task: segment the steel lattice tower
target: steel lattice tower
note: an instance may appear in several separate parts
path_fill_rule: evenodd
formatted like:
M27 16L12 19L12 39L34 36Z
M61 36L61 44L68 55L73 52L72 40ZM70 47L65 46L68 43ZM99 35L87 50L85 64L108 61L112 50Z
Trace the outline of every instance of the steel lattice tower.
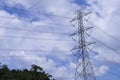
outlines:
M80 9L81 10L77 10L76 13L76 17L72 20L71 21L72 23L75 22L77 23L74 25L73 26L77 28L76 32L72 34L74 41L78 42L77 43L77 47L76 45L72 50L76 52L74 54L77 58L77 62L75 72L76 70L75 75L75 80L96 80L92 65L90 61L89 53L88 48L88 46L92 44L92 42L86 42L86 38L87 32L85 32L93 27L84 27L84 22L83 24L84 20L84 16L85 16L89 13L85 13L84 10Z

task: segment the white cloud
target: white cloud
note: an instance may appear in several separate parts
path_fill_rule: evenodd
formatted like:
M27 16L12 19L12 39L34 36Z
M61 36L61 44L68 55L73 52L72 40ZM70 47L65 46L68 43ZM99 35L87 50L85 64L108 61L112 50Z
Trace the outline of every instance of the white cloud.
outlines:
M0 35L4 35L5 31L5 29L0 29Z
M103 50L99 49L102 51L98 51L99 54L95 56L95 59L103 62L108 62L120 64L120 55L119 54L109 50Z
M74 15L73 12L80 7L71 0L58 0L56 3L56 0L41 0L41 2L36 5L31 9L29 9L30 11L36 15L39 15L40 20L38 21L33 21L32 23L28 21L23 19L19 19L15 16L16 15L11 15L4 11L0 11L0 15L2 16L11 17L17 18L17 19L14 20L9 23L11 24L4 24L7 22L11 20L11 19L2 18L0 24L8 27L9 26L20 28L33 30L50 31L68 32L69 30L63 26L62 25L58 26L59 25L46 24L51 22L56 23L65 24L69 22L69 19L64 19L56 17L55 18L44 15L35 12L39 12L39 11L55 15L63 16L67 16L71 17ZM5 61L5 63L10 64L11 64L10 61L13 62L14 66L15 67L19 62L21 66L23 63L27 63L23 66L28 65L30 65L32 63L38 64L39 65L49 72L53 74L58 80L71 80L71 77L72 79L74 75L75 74L70 72L74 72L75 65L73 62L69 62L72 60L70 58L69 60L65 57L57 57L59 58L55 60L53 59L41 56L41 57L36 55L33 51L29 54L26 52L13 52L11 53L6 53L6 55L13 55L26 56L17 58L14 59L10 58ZM120 10L119 9L119 1L117 0L110 0L109 2L104 0L98 0L97 3L93 3L93 0L88 0L91 6L88 8L91 9L93 11L92 18L90 21L94 21L94 25L95 24L106 31L113 35L117 37L120 37L118 33L119 33L119 18L120 16L118 14ZM3 44L3 47L11 48L15 48L20 49L20 48L25 49L44 49L52 51L45 54L46 55L67 55L72 53L67 52L65 53L62 51L67 50L68 50L72 48L73 43L66 41L56 41L38 40L20 39L6 39L6 43ZM5 29L1 29L0 32L0 34L4 34L5 30L9 34L22 36L20 37L31 37L53 39L68 39L68 37L62 36L56 34L40 33L36 33L21 31L12 31ZM113 62L120 63L119 60L120 60L119 55L115 54L110 51L109 51L106 49L104 49L104 51L102 46L98 46L95 48L99 53L100 54L96 56L96 60L104 61L108 61ZM102 41L106 43L110 43L110 45L113 45L118 48L119 44L115 41L111 39L106 37L105 34L101 33L96 28L92 35L99 39L101 36L102 38L101 42ZM9 5L13 6L16 3L20 3L21 4L28 8L32 5L36 3L39 0L37 0L33 2L33 0L19 0L15 1L15 3L10 3L11 0L8 0ZM104 65L97 68L96 69L97 72L95 73L99 76L101 76L105 74L109 69L109 67ZM67 66L63 65L65 64L64 62L62 66L58 66L58 64L57 60L66 61L68 65ZM4 62L4 58L0 58L2 62L3 61ZM40 55L44 55L41 51L39 54ZM96 14L94 13L98 13L100 15L99 16ZM55 49L59 51L54 51L52 50ZM117 19L113 19L113 15L115 18Z
M18 18L14 15L12 15L3 10L0 10L0 16L1 20L0 24L2 24L0 26L3 27L5 27L3 26L8 24L5 24L9 22L13 19L16 18L16 19Z
M90 5L89 9L94 13L90 15L92 16L91 17L90 21L98 27L102 29L107 33L114 36L119 39L120 38L119 33L119 27L120 23L119 25L120 18L119 20L120 15L117 13L120 13L119 3L120 1L118 0L108 0L110 1L104 0L87 0L87 1ZM96 57L97 61L99 59L103 61L103 62L105 61L117 63L120 63L119 61L120 57L119 59L119 54L115 54L117 53L115 52L110 49L106 47L103 46L105 45L100 45L102 44L98 42L94 45L98 45L96 46L95 46L94 50L99 53ZM106 34L99 30L95 27L93 33L91 35L95 37L97 39L113 48L117 50L115 51L119 51L120 50L119 46L120 48L119 40L116 40L112 38L111 37L106 35Z
M51 59L53 58L48 58L44 56L37 56L36 54L28 53L23 51L19 52L18 51L14 52L10 52L9 56L13 56L12 58L9 57L5 59L4 58L0 58L0 60L4 62L6 65L6 63L9 64L10 67L11 61L14 63L12 63L12 67L10 68L23 68L21 69L26 68L30 68L30 65L35 64L40 66L44 68L43 69L54 76L54 78L58 79L59 80L68 80L73 79L74 73L75 64L72 62L68 62L66 67L65 65L58 66L58 64L56 64L61 62L56 62L58 61ZM17 56L17 58L15 57L14 56ZM3 61L4 60L6 61Z
M100 76L104 75L108 72L109 68L108 66L104 65L103 65L99 67L94 67L95 71L95 74L96 76Z

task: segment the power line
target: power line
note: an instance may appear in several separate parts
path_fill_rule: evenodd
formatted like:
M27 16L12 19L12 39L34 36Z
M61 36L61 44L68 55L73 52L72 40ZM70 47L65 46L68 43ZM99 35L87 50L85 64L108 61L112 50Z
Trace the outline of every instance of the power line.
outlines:
M44 13L40 11L40 12L37 13L50 16L57 17L67 19L73 19L73 18L62 16L57 15L53 14Z
M51 50L39 49L34 50L26 49L0 49L0 51L4 51L7 52L5 51L9 52L12 51L16 52L20 51L29 52L51 52ZM62 55L58 54L53 55L47 54L38 54L34 56L47 56L51 57L49 56L54 57L54 56L57 57L65 57L73 55L71 54L66 54ZM14 55L0 55L0 57L33 57L33 54L32 56L30 55L25 55L27 56L21 55L16 55L12 54ZM59 52L57 53L61 52L65 52L63 53L70 52L72 51L68 50L55 50L56 53Z
M45 15L49 16L62 18L67 19L73 19L69 17L62 16L51 14L46 13L39 11L41 12L36 12L39 14ZM5 18L16 19L16 18L5 16L0 16L1 17Z
M115 40L120 41L119 39L111 35L100 28L98 27L97 26L86 19L84 17L84 20L91 24L101 31ZM41 12L38 13L41 14L52 16L58 17L66 19L71 19L73 18L62 16L54 15ZM55 25L57 25L68 26L70 25L61 24L55 23ZM7 18L12 18L10 17L4 17ZM49 24L54 24L52 23L46 23ZM1 16L0 15L0 17L1 17Z
M96 27L97 29L101 30L103 32L112 38L118 41L120 41L119 39L116 38L117 38L109 34L109 33L106 32L103 30L90 22L86 19L85 20ZM105 44L97 40L99 42L103 44L107 47L111 49L116 52L116 50L108 46L105 45ZM61 17L61 18L69 18L70 19L70 17L63 17L63 16L52 15L52 16ZM6 36L6 37L14 37L15 38L16 37L16 38L22 38L22 37L16 37L16 36ZM54 33L54 32L47 32L47 33ZM15 30L20 30L20 29L14 29L14 28L13 29ZM24 30L24 31L30 31L30 30ZM61 25L61 24L57 24L57 25ZM35 38L31 38L31 39L35 39ZM44 13L41 13L41 14L44 14ZM10 18L10 17L7 17L7 18ZM38 31L35 31L35 32L38 32ZM63 34L66 34L66 33L63 33ZM52 23L49 23L52 24ZM118 53L118 50L117 53ZM49 39L49 40L51 40ZM10 29L10 28L9 28ZM11 29L12 29L12 28ZM21 29L22 30L22 29ZM4 37L5 37L5 36ZM24 37L23 37L24 38ZM93 38L93 37L92 37ZM95 39L95 38L94 38ZM58 39L57 39L58 40Z
M55 57L53 58L60 57L66 57L64 58L72 56L70 55L46 55L48 54L44 55L39 55L41 54L37 55L25 55L27 56L23 55L0 55L0 57L35 57L33 56L37 57L35 56L42 57Z
M119 54L120 54L120 52L119 52L115 49L111 47L106 44L105 44L102 42L93 37L88 34L86 35L88 35L93 39L95 40L106 47Z
M113 39L120 42L120 40L117 38L111 35L102 29L98 27L97 26L86 19L84 17L85 21L86 21L92 25L96 28L98 29Z
M73 19L67 16L61 16L53 14L50 14L39 11L39 12L36 13L40 14L47 15L52 16L53 16L66 19ZM31 9L37 5L37 3L38 5L40 1L36 2L36 3L32 5L28 8L26 8L30 11L29 9ZM16 19L11 17L0 16L1 17L7 18ZM17 0L13 1L13 3L17 2L15 1ZM17 9L15 8L13 7L13 9ZM33 13L35 13L34 11ZM22 12L23 12L23 11L22 10Z
M102 29L98 27L97 26L86 19L84 17L84 20L88 22L94 26L101 31L115 40L120 41L120 39L117 38L111 35ZM49 14L40 12L40 14L46 14L46 15L58 17L66 19L71 19L73 18L62 16L54 15L50 14L52 15Z
M13 30L17 30L30 32L43 33L49 33L54 34L52 33L64 35L69 35L69 33L65 33L61 32L63 33L57 32L46 32L42 31L32 30L25 29L17 28L5 27L0 27L1 28Z
M0 35L0 37L13 38L18 38L27 39L40 40L49 40L53 41L51 40L62 41L71 41L73 40L61 39L52 39L40 38L27 37L22 37L10 35Z
M92 23L86 19L84 17L85 21L86 21L93 25L94 26L101 31L115 40L120 41L119 39L111 35L103 30ZM54 16L66 19L71 19L73 18L63 16L53 15L52 14L50 15L49 14L40 12L40 14L45 14L51 16Z
M95 26L95 27L103 32L112 38L118 41L120 41L120 40L106 32L100 28L90 22L86 19L85 18L86 21ZM63 18L68 19L72 19L69 17L61 16L49 14L41 12L38 13L41 14L52 16ZM6 18L10 18L14 19L16 18L9 17L5 17ZM33 8L31 7L33 6L34 7L35 4L31 6L30 8ZM109 47L109 48L113 50L113 48ZM56 25L60 25L62 24L58 24ZM4 17L3 16L0 16L0 17ZM115 48L114 51L116 51ZM37 2L36 4L38 4ZM50 22L50 24L51 24L51 23ZM108 46L107 45L107 47L108 47ZM28 9L29 9L29 8L28 8Z
M113 36L112 36L98 27L95 25L91 23L91 24L95 26L100 30L104 32L104 33L108 35L114 39L119 40L117 39ZM97 40L99 42L105 46L109 48L118 53L118 51L116 51L116 50L112 48L107 45L107 46L103 43ZM22 37L10 36L5 36L3 37L9 37L20 38L24 38L26 37ZM22 29L10 28L7 29L21 30L22 30L24 29ZM57 33L55 32L45 32L48 33ZM32 31L34 30L25 30L23 31ZM26 38L29 39L37 39L35 38ZM41 39L44 40L52 40L50 39ZM39 32L40 31L33 31L35 32ZM67 33L62 33L65 34ZM96 40L95 37L94 39ZM59 40L58 38L57 40ZM69 41L68 39L67 41ZM54 14L54 16L55 16L55 15ZM86 19L86 21L87 21L87 20ZM89 23L90 23L90 22L89 21ZM1 28L1 27L0 26L0 28ZM93 37L92 36L92 38L93 38ZM66 40L65 39L65 41L66 41ZM71 40L70 39L70 41L71 41Z
M66 26L67 27L72 25L61 24L57 23L45 22L46 24L50 24L62 26ZM11 19L18 19L16 18L4 16L0 16L1 17Z
M116 53L120 54L120 52L119 52L115 49L104 43L93 37L88 34L86 35L88 35L93 39L100 43L101 44L108 48Z
M41 57L43 56L46 57L44 56L49 57L70 57L72 55L46 55L48 54L44 55L38 54L40 55L25 55L27 56L23 55L0 55L0 57L30 57L37 56Z
M119 39L111 35L100 28L98 27L86 19L84 18L85 21L89 22L91 24L97 28L98 29L107 35L110 36L112 38L118 41L120 41ZM47 13L39 12L39 14L44 14L44 15L55 16L56 17L64 18L64 19L73 19L69 17L65 17L65 16L58 16L58 15L47 14ZM11 17L5 17L5 18L11 18ZM0 17L4 17L4 16L0 16ZM61 24L57 24L57 25L61 25ZM12 18L12 19L15 19L15 18ZM31 7L30 7L31 8ZM51 23L50 23L51 24ZM63 24L62 24L63 25ZM68 25L67 26L68 26Z
M51 16L56 17L67 19L73 19L69 17L68 17L55 15L46 13L41 12L37 12L40 14L47 15ZM18 18L9 17L5 16L0 16L0 17L13 19L13 20ZM60 24L58 23L53 23L56 25L68 26L72 26L70 25ZM54 24L52 23L46 23L49 24Z
M117 40L118 40L117 38L111 35L99 28L97 29L99 29L109 36ZM105 46L109 48L110 48L115 51L116 51L116 50L108 46ZM57 17L68 18L68 17L57 16ZM106 45L107 44L101 43L102 44ZM92 37L92 38L96 40L96 39ZM54 16L56 15L51 15ZM14 19L16 18L11 18ZM50 33L52 33L51 31ZM30 8L31 8L31 7L30 6ZM69 19L70 19L70 18L69 17ZM97 39L97 41L98 41L98 40ZM119 41L120 41L120 40L119 40Z
M120 41L120 40L106 32L92 23L90 22L87 19L84 18L85 19L85 21L89 22L91 24L101 31L104 32L107 35L116 40L115 40ZM68 18L68 19L72 19L70 17L58 16L58 15L50 15L51 16L61 17L61 18ZM116 50L108 46L106 46L103 42L102 44L105 45L106 47L107 47L111 49L116 52ZM49 15L49 14L40 12L40 14L45 14L45 15ZM11 17L5 17L5 18L12 18L12 19L16 19ZM61 24L56 24L56 25L61 25ZM0 17L4 17L4 16L0 16ZM96 40L101 43L100 41ZM26 31L29 31L29 30L26 30ZM16 30L18 30L17 28ZM117 53L119 52L117 51ZM49 23L52 24L52 23ZM63 25L63 24L62 25ZM68 25L67 25L68 26ZM9 28L10 29L10 28ZM15 30L15 29L14 29ZM51 33L51 32L50 32ZM93 37L92 37L93 38ZM94 39L95 39L95 38Z
M31 57L36 56L43 57L41 56L46 57L56 57L54 58L59 57L72 57L72 55L66 55L68 54L64 55L52 55L48 54L44 55L38 54L40 55L25 55L27 56L23 55L16 55L12 54L14 55L0 55L0 57Z
M45 22L45 24L53 24L54 25L64 26L65 27L65 26L68 27L72 25L60 24L58 23ZM0 16L0 17L3 17L3 18L8 18L8 19L15 19L15 18L12 17ZM17 19L17 18L16 19ZM2 26L1 27L2 27Z
M50 52L51 50L40 49L32 50L34 49L29 50L31 49L0 49L0 51L19 51L32 52L38 51L45 52ZM61 52L59 51L64 52L70 52L69 48L68 50L56 50L54 51L58 51Z
M96 27L96 28L104 33L115 40L120 41L119 39L113 36L106 32L102 29L98 27L86 19L84 17L84 20ZM58 17L66 19L72 19L69 17L61 16L49 14L41 12L38 13L41 14L52 16ZM60 24L56 23L54 23L56 25L69 26L71 25ZM6 17L4 18L7 18L16 19L11 17ZM49 24L53 24L53 23L46 23ZM4 17L4 16L0 16L0 17Z

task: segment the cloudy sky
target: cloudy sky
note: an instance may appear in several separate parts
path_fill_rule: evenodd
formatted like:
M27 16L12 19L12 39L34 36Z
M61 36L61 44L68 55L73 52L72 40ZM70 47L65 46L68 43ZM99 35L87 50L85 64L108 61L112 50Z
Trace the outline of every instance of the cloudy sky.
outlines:
M87 39L90 41L96 42L96 44L94 44L93 50L90 54L91 61L92 61L97 80L119 80L120 67L120 42L119 44L120 38L119 32L120 26L119 28L120 22L120 0L65 0L0 0L0 55L0 61L2 64L6 64L11 68L18 68L22 69L25 68L29 68L31 64L36 64L44 68L44 70L51 74L58 80L74 80L74 74L76 63L76 56L75 58L70 50L77 44L71 39L73 38L69 35L72 33L76 30L69 22L75 15L74 12L82 6L86 6L86 10L92 12L91 14L86 17L89 21L90 22L85 22L86 26L90 27L94 27L92 30L91 36L95 38L96 39L90 38ZM110 47L106 47L105 45L109 46ZM99 43L102 42L103 44Z

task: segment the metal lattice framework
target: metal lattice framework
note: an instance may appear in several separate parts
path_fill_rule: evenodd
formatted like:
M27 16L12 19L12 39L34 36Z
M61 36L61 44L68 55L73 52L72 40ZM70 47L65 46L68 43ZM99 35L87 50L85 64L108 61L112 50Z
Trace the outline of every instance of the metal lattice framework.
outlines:
M83 24L84 20L84 17L90 13L85 13L84 10L80 9L76 11L76 15L77 14L75 18L72 20L71 21L72 23L75 22L77 23L74 25L72 25L76 28L77 28L76 32L72 34L74 41L78 42L77 43L77 46L76 46L71 50L76 51L74 54L77 58L76 68L75 71L76 71L75 76L75 80L96 80L92 65L90 61L89 53L88 48L89 45L94 44L91 42L86 42L86 35L88 34L85 32L93 27L84 27L84 22Z

